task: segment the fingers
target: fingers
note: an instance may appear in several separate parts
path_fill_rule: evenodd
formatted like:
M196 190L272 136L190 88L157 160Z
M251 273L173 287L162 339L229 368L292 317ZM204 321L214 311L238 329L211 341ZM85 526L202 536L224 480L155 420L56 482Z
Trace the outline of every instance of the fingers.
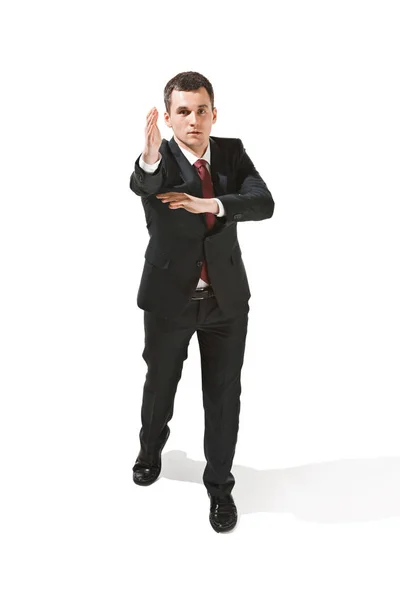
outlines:
M189 200L192 198L188 194L179 192L166 192L164 193L156 194L156 197L160 199L175 200Z
M182 209L185 205L186 197L182 197L178 194L174 193L168 193L168 192L164 194L160 194L156 195L157 198L161 200L162 203L169 203L169 207L172 208L178 208L182 207Z
M149 112L146 117L146 122L145 133L147 144L152 143L154 134L157 133L157 126L158 112L155 106Z
M146 119L147 117L147 123L158 116L158 112L156 108L157 107L153 107L148 113Z
M159 133L158 132L157 119L158 121L158 112L155 106L149 112L147 115L146 120L146 135L148 138L155 132Z

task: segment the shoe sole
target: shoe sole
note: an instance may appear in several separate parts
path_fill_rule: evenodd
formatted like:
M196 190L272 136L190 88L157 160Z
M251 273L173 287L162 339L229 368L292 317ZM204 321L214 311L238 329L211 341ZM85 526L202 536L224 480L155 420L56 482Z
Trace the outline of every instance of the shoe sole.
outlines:
M228 532L235 528L237 524L237 519L230 525L226 527L221 528L215 525L212 520L210 515L209 521L210 520L211 527L218 533L223 533Z

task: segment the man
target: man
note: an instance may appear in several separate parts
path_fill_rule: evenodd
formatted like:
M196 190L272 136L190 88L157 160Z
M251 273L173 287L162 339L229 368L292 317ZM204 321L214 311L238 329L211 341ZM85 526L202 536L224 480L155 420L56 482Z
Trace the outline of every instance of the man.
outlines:
M139 485L150 485L157 479L161 470L161 454L170 432L168 423L172 417L175 394L191 337L197 333L201 358L203 403L205 415L204 450L206 462L203 479L210 501L210 523L216 532L225 532L234 528L237 521L237 510L231 493L235 480L231 472L238 434L241 386L240 378L244 355L248 319L250 291L237 237L237 225L239 221L270 219L274 210L274 202L268 189L246 152L240 139L209 136L217 117L212 84L198 72L183 72L171 79L164 88L165 124L173 130L173 136L169 141L162 139L157 124L158 113L155 107L147 114L144 152L137 158L130 182L130 189L141 197L150 238L145 254L145 261L137 299L138 306L144 310L145 346L142 355L148 367L143 393L141 414L140 451L133 468L133 481Z

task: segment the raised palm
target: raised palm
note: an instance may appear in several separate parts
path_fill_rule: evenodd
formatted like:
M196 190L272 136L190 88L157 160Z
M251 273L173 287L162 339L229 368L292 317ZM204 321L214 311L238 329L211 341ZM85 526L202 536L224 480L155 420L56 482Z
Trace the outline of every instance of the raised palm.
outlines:
M157 108L153 107L147 115L147 120L145 130L145 148L149 154L157 153L161 144L162 140L161 134L157 124L158 114Z

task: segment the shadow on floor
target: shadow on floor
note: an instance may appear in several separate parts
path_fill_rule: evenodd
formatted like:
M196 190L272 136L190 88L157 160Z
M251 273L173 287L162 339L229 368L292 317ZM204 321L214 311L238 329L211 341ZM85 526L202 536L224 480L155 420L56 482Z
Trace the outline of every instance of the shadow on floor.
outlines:
M346 459L329 462L312 464L284 469L259 470L234 464L232 470L236 482L232 492L239 514L244 514L264 512L269 513L290 513L299 519L311 522L328 523L356 522L377 520L400 515L400 457L381 457L366 459ZM172 480L197 483L203 485L202 477L206 462L189 459L184 451L173 450L162 454L162 466L161 477Z

